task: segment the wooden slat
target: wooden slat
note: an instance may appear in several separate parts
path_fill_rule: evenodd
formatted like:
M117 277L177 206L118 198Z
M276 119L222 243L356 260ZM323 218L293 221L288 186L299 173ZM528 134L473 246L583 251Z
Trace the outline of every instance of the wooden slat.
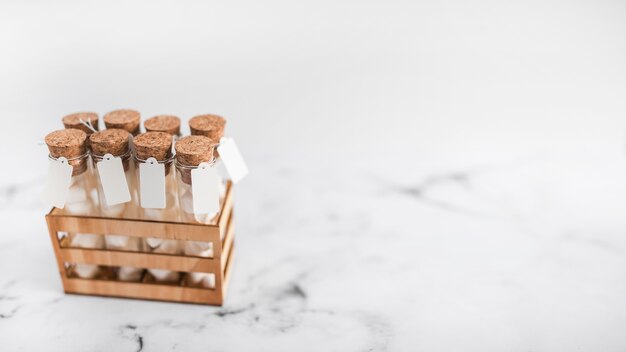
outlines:
M65 288L65 292L72 293L113 297L119 297L181 302L203 304L222 305L223 301L222 290L205 289L171 285L163 285L116 281L96 280L80 279L72 278L67 280Z
M96 280L73 278L66 278L64 281L64 288L67 293L71 293L112 297L118 297L179 302L200 304L217 305L222 305L231 279L231 274L235 253L234 241L231 241L230 248L223 260L227 264L223 272L216 272L216 287L214 290L182 286L153 284L116 281ZM234 231L229 231L230 235L226 238L234 238Z
M224 212L220 217L219 224L220 224L219 231L220 235L220 239L222 238L224 234L228 229L228 225L232 216L232 202L228 208L229 210L228 212ZM223 240L218 240L219 241L213 241L213 257L218 259L222 257L223 245ZM226 206L228 204L223 204Z
M225 229L229 222L232 214L233 206L233 201L234 197L232 187L232 183L229 181L228 185L224 199L224 203L222 206L222 210L217 221L217 225L220 229L221 233L220 234L220 239L224 237L225 233Z
M137 252L121 251L95 249L69 248L63 248L60 250L62 261L72 263L82 263L103 265L110 266L128 266L140 268L161 269L188 272L201 272L218 273L221 268L218 258L207 258L177 255Z
M57 216L51 215L49 220L58 231L64 231L70 233L77 233L112 234L139 237L154 237L184 240L211 241L215 241L219 240L219 229L215 226L162 222L154 222L141 220L119 219L97 218L70 216Z
M170 222L162 222L147 220L113 218L65 215L58 209L52 209L46 217L49 225L53 226L57 231L124 235L138 237L155 237L171 239L217 242L220 238L220 233L229 220L233 205L232 194L232 188L229 182L221 212L215 224L205 224Z
M231 216L228 226L227 230L222 246L222 251L221 258L224 258L221 261L221 269L223 273L226 266L227 260L230 254L230 250L231 250L234 238L234 234L235 226L233 216Z
M234 242L233 244L228 257L226 261L226 265L224 273L223 280L221 287L222 297L226 297L227 292L228 288L231 278L231 273L234 259L235 255L235 251Z

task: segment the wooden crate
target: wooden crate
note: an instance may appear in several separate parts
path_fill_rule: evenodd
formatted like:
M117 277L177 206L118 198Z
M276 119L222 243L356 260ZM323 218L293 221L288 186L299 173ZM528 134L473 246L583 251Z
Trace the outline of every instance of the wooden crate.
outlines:
M234 253L234 237L232 184L228 183L220 214L213 225L143 220L85 216L65 215L61 209L54 208L46 215L46 219L64 289L68 293L168 301L215 305L222 305L226 294ZM156 237L168 239L204 241L213 242L213 258L179 255L99 249L67 248L59 237L59 233L70 233L114 234L138 237ZM178 284L152 283L149 275L144 272L144 278L139 282L128 282L115 280L110 278L84 279L73 276L65 263L76 263L95 264L110 267L125 266L171 270L182 272L203 272L215 274L215 289L185 286L185 274Z

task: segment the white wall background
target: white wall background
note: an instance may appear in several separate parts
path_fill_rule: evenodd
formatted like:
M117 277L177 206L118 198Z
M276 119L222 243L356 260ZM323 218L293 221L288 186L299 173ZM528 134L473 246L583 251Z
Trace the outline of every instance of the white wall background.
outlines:
M104 1L97 3L77 1L1 1L0 5L0 118L5 129L2 140L7 160L31 171L39 167L46 148L34 146L48 131L60 127L61 115L80 110L103 112L125 107L139 109L145 118L158 113L173 113L185 118L204 112L220 113L229 119L228 134L235 136L252 164L264 162L263 156L277 157L285 153L313 156L318 147L345 156L355 153L387 152L402 147L410 162L449 157L472 160L554 149L605 148L621 152L625 128L626 95L626 3L618 1L489 1L469 2L363 1L255 2Z

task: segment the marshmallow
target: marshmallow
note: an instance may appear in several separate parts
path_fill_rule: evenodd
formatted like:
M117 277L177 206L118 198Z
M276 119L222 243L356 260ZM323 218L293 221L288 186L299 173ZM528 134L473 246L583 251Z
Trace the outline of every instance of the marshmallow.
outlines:
M183 251L185 255L189 255L213 258L213 243L209 242L195 241L184 241Z
M128 267L120 267L117 271L117 276L119 280L124 281L140 281L142 277L143 271L144 270L140 268Z
M130 251L142 251L142 242L140 238L136 237L127 236L119 235L105 235L105 243L107 249L121 250Z
M202 286L200 287L215 289L215 274L211 273L197 273L193 272L188 274L188 278L189 282L192 286Z
M156 269L147 269L150 273L155 279L155 281L160 282L165 282L169 283L178 282L180 279L180 273L178 272L168 270Z
M77 248L103 248L104 244L103 237L100 235L94 234L76 233L70 235L69 246ZM78 277L83 278L94 278L98 276L100 272L100 268L99 265L78 263L74 267L74 271Z
M91 279L95 278L99 275L100 271L100 267L98 265L90 264L75 264L74 267L74 273L80 278Z

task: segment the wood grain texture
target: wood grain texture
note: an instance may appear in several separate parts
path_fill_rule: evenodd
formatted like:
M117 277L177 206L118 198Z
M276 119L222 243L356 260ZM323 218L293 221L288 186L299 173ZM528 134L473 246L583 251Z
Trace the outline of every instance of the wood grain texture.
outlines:
M220 215L213 224L199 224L111 218L66 215L59 209L52 209L46 216L50 236L65 292L70 293L93 295L216 305L222 305L230 275L234 250L234 222L232 214L233 203L232 196L232 186L229 182ZM94 233L101 234L114 233L122 235L138 237L158 237L171 239L213 242L214 258L102 249L68 248L66 241L60 241L57 235L59 231L71 233ZM215 274L215 289L184 286L184 279L178 284L158 284L145 279L140 282L127 282L110 279L82 279L71 275L65 267L66 263L84 263L101 265L109 269L113 267L125 266L171 270L182 272L203 272Z
M173 222L163 222L147 220L114 218L87 216L67 215L61 209L53 208L46 216L48 224L52 224L57 231L72 233L114 234L137 237L155 237L171 239L217 242L223 237L233 206L232 191L232 186L229 181L225 194L220 214L213 224L208 224Z
M95 264L109 266L128 266L140 268L161 269L186 272L206 272L213 273L222 270L218 258L206 258L189 256L151 253L120 251L100 249L64 248L60 250L62 261L72 263L80 263Z
M172 285L165 285L130 282L70 278L65 286L66 293L71 293L102 296L131 298L203 304L216 305L222 305L223 301L222 289L206 289Z
M233 217L232 215L229 222L227 225L226 235L224 238L222 245L222 250L221 257L228 258L232 249L234 240L234 233L235 227ZM228 260L221 260L221 268L222 272L225 272L225 268Z
M224 299L226 296L228 287L231 279L231 275L235 254L235 250L234 243L231 248L229 257L226 261L226 266L224 271L223 280L221 288L223 297Z

